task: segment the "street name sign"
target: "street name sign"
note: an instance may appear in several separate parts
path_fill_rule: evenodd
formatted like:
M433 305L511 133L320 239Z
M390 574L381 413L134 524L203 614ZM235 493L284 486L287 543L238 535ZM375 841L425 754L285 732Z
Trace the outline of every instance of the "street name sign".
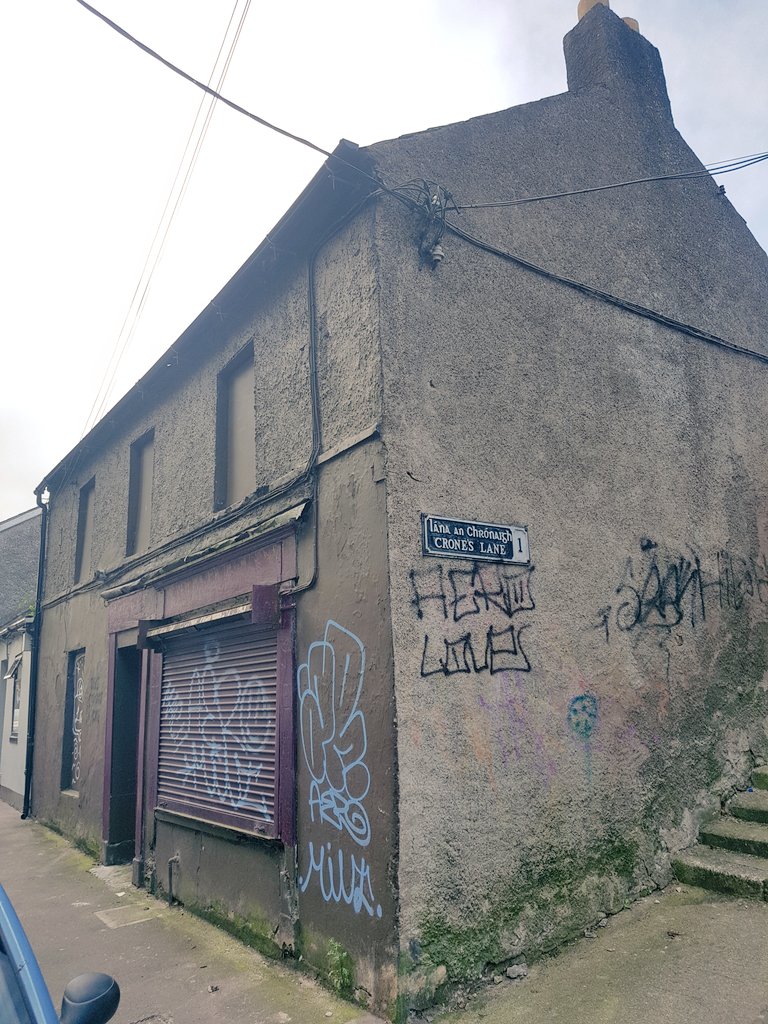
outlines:
M424 555L527 565L530 561L529 541L527 527L462 520L442 516L421 514L422 534L422 551Z

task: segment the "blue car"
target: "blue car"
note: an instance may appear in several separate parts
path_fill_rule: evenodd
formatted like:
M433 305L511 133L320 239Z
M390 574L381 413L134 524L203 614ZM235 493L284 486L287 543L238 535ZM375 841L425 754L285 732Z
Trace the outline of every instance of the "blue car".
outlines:
M35 956L21 924L4 889L0 885L0 1023L5 1024L105 1024L115 1013L119 1003L120 993L116 980L106 974L94 973L82 975L70 982L64 992L61 1015L57 1015Z

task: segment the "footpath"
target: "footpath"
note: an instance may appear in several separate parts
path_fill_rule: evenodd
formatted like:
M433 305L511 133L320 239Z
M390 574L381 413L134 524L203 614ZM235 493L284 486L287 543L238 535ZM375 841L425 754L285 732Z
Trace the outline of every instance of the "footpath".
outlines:
M351 1004L338 1000L305 975L276 961L270 961L209 924L132 888L128 868L100 868L60 837L31 821L22 822L17 812L0 801L0 883L7 889L33 945L56 1006L69 979L88 970L102 970L116 977L123 993L115 1024L373 1024L382 1023ZM704 1024L768 1024L768 902L727 898L690 886L674 885L643 899L551 957L530 966L528 977L491 984L470 996L461 1010L435 1010L411 1017L410 1024Z
M376 1017L366 1016L361 1008L337 999L299 971L266 958L215 927L130 886L130 868L93 868L93 862L56 834L30 821L21 821L18 812L0 801L0 882L8 893L36 953L55 1006L59 1009L65 985L76 975L95 969L115 976L121 989L121 1003L114 1020L118 1024L301 1024L381 1024Z
M768 1024L768 903L754 899L733 899L697 888L675 884L638 901L553 956L531 965L527 978L490 985L463 1010L434 1018L436 1024Z

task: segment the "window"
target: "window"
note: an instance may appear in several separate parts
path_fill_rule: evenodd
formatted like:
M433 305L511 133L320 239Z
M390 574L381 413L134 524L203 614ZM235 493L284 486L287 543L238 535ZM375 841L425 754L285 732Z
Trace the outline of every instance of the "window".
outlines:
M13 677L12 711L11 738L18 738L19 733L21 702L21 672L19 663L16 667Z
M83 580L91 578L92 572L92 536L95 477L90 480L80 489L75 564L74 582L78 583Z
M148 551L150 543L152 497L154 464L154 430L150 430L132 444L130 451L130 466L127 539L126 555Z
M255 490L255 416L253 354L252 345L248 345L219 375L217 392L216 459L214 507L219 510L243 499Z
M21 669L22 655L18 654L14 659L9 670L7 668L7 662L3 662L3 667L7 670L2 673L4 681L11 681L12 688L11 721L10 739L18 739L20 721L21 705Z
M62 755L61 790L78 790L81 777L82 734L84 703L85 696L84 690L85 650L69 652L65 701Z
M277 718L278 630L257 628L239 619L231 623L192 629L164 642L160 718L158 773L158 804L162 808L269 837L277 835Z

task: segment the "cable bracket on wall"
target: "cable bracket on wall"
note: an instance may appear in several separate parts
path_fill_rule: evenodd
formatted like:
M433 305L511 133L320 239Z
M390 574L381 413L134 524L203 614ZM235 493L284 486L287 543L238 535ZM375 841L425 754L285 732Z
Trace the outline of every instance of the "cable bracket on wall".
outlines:
M424 180L407 183L398 190L410 195L414 199L422 221L419 242L419 252L422 265L427 265L434 269L444 260L445 256L441 243L445 230L446 213L450 210L458 212L451 193L438 183Z

